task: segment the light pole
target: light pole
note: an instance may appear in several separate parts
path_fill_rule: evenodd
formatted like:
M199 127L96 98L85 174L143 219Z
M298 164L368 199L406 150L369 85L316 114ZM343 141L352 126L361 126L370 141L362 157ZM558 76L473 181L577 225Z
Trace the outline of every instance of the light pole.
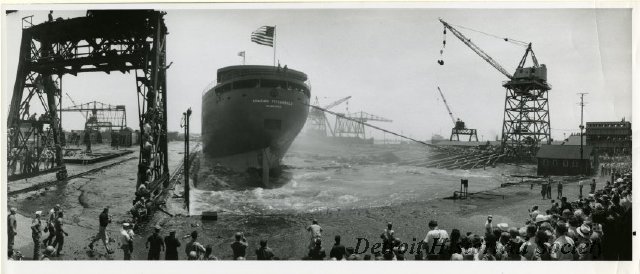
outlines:
M188 209L189 203L189 199L190 195L189 194L190 190L189 179L189 172L190 168L189 159L189 123L191 112L192 114L191 108L188 108L186 112L183 113L182 121L181 125L184 129L185 138L184 157L184 184L185 182L184 188L184 192L185 202Z
M580 164L581 174L582 174L586 173L585 168L583 162L583 133L584 125L583 120L584 100L584 95L588 93L577 93L580 95L581 117L581 122L579 127L580 129Z

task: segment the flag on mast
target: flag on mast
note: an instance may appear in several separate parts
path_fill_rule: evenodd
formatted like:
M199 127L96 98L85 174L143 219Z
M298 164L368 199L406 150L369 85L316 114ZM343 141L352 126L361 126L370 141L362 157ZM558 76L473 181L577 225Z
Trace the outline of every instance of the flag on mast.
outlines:
M239 53L238 51L238 56L243 57L245 57L245 51L240 51Z
M262 45L273 47L274 46L275 26L263 26L254 31L251 35L251 41L256 43Z

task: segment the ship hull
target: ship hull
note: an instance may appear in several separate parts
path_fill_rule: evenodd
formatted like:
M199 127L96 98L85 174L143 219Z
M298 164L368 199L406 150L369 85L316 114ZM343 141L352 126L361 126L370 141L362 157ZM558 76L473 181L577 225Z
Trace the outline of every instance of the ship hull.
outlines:
M279 169L282 159L292 143L304 125L308 115L309 91L284 87L253 87L249 88L234 88L217 93L213 88L203 96L202 107L202 133L203 151L207 161L216 165L221 165L236 172L250 172L255 169L260 170L267 168L274 170ZM287 80L286 76L278 75L282 79Z

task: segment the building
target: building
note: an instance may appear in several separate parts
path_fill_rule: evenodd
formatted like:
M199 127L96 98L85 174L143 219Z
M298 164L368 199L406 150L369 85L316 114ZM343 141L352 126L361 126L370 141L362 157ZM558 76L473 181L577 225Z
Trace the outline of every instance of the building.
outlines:
M630 155L631 153L632 133L631 122L623 120L619 122L587 122L585 132L587 145L594 147L598 154L602 155L606 154L611 155Z
M536 155L537 161L537 175L545 176L548 175L578 175L583 174L587 175L591 174L596 170L597 164L597 156L594 152L593 147L589 146L583 146L582 158L580 154L581 146L579 145L542 145Z

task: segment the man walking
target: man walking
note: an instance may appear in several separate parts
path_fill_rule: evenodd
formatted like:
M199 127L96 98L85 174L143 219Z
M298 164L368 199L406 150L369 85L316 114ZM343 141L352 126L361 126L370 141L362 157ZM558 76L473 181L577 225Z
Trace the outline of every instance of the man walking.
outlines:
M169 236L165 236L164 241L166 250L165 255L165 260L178 260L178 249L181 245L180 241L175 237L176 232L175 230L171 230Z
M165 245L163 240L159 234L161 229L160 226L156 225L155 228L154 232L148 239L146 243L146 248L149 249L148 256L148 260L159 260L160 258L160 252L165 250Z
M591 186L590 184L591 189L590 190L590 194L594 194L596 190L596 183L595 179L592 179Z
M99 216L99 231L97 235L96 235L89 245L89 249L93 250L94 244L94 243L99 240L103 240L102 241L106 249L108 254L112 254L114 252L108 247L109 240L108 233L107 235L106 229L108 225L112 220L110 215L109 214L109 210L108 208L104 208L102 213Z
M8 217L8 250L13 250L15 235L17 235L17 231L16 208L12 207L10 210L10 214Z
M551 196L552 190L552 186L553 182L549 176L548 183L546 191L546 196L548 199L552 199Z
M31 227L33 243L34 243L33 258L35 260L39 260L40 256L40 248L42 232L42 223L40 219L42 212L43 211L37 211L36 210L34 219L32 220Z
M58 217L55 222L54 225L56 233L56 236L52 246L57 247L56 254L56 256L59 256L64 244L64 240L65 236L68 236L68 234L63 228L63 212L59 212Z
M44 246L48 246L53 244L53 240L56 234L55 227L55 223L58 218L59 213L61 212L61 208L59 204L56 204L49 212L48 217L46 222L47 228L45 232L48 231L49 233L48 237L43 241Z

